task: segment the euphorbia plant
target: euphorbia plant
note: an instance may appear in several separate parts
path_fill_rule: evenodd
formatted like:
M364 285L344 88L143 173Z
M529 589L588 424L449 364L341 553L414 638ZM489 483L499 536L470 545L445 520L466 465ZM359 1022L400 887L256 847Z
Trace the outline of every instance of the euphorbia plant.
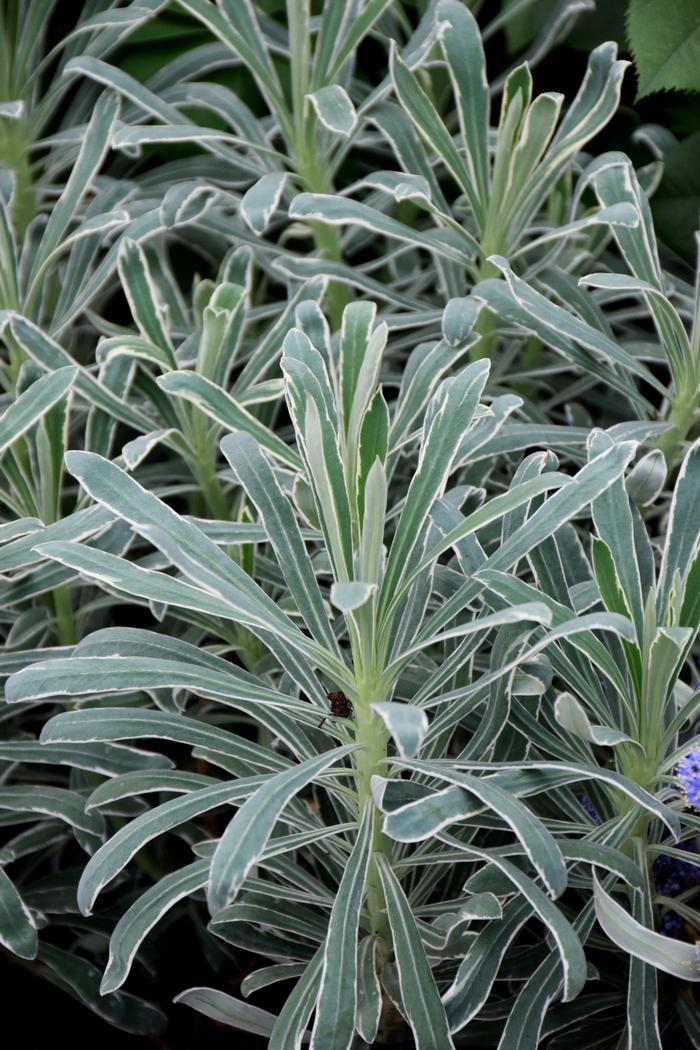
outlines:
M509 570L615 483L634 454L635 443L608 441L574 477L557 471L549 454L537 455L504 492L485 502L455 483L518 402L513 398L480 405L488 364L479 361L437 384L446 344L424 348L398 394L387 401L378 385L387 330L366 302L346 308L341 332L332 338L317 305L307 301L297 309L297 326L285 339L282 368L301 467L296 471L242 430L223 438L222 450L257 516L257 532L233 523L220 542L259 541L252 578L208 536L107 460L90 453L69 453L68 467L91 497L160 551L170 571L124 560L82 543L45 543L39 553L112 590L165 607L177 628L165 634L117 627L87 637L70 656L21 670L7 684L10 701L91 695L97 699L48 721L41 739L66 747L148 737L188 744L205 768L127 773L97 786L86 806L107 816L122 800L154 792L176 793L118 829L88 862L78 888L79 907L89 914L98 896L147 842L225 804L240 807L217 839L193 824L187 836L200 860L167 875L127 910L114 931L103 991L121 986L140 943L161 915L182 897L205 887L214 934L268 956L274 964L247 979L247 990L296 974L300 979L278 1018L214 990L190 989L180 999L250 1030L268 1031L272 1047L297 1045L313 1011L312 1047L349 1047L357 1034L370 1044L393 1016L412 1029L417 1046L449 1046L465 1021L461 973L478 941L473 924L502 914L498 896L468 891L465 899L444 865L475 874L485 861L500 868L522 920L533 915L549 927L564 966L564 998L577 994L586 976L581 945L564 912L551 902L567 885L567 857L581 861L588 854L565 853L524 798L572 780L596 776L672 826L663 806L632 781L591 765L546 772L537 778L521 768L464 773L454 764L452 738L493 691L504 699L540 692L536 656L560 639L597 629L627 635L626 619L612 614L573 615L553 628L547 602L504 603L487 612L477 601L485 586L468 565L481 552L480 572ZM425 837L402 830L413 810L433 812L432 798L457 802L457 819L513 844L520 866L499 858L500 849L465 841L441 855L440 836L414 856L398 843ZM256 635L265 654L247 670L225 657L233 623ZM458 303L446 318L446 337L466 351L475 311ZM151 691L156 706L108 707L105 694ZM422 432L417 461L401 450L405 427ZM347 700L344 718L331 715L325 692L342 692ZM517 669L525 659L534 665L522 676ZM440 564L451 549L458 561Z

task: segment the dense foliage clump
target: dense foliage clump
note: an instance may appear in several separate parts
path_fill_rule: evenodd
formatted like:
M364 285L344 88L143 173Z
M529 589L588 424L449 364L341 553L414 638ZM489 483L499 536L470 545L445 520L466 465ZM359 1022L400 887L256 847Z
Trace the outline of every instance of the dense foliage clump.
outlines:
M89 0L67 16L53 0L0 0L0 455L0 672L5 686L0 728L0 945L17 981L44 978L120 1032L121 1046L261 1045L274 1050L359 1050L363 1047L649 1050L700 1046L700 770L698 636L700 629L700 279L693 256L700 195L689 158L697 128L680 142L645 100L661 89L699 90L700 28L686 0L666 20L656 0L629 0L627 19L640 105L617 42L602 37L593 2L311 0Z

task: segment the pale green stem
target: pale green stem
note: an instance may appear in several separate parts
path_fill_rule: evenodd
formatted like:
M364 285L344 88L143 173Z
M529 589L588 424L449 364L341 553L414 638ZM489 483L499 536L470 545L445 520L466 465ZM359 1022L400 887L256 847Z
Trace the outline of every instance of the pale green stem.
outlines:
M391 844L381 830L381 814L374 806L371 788L372 776L385 772L384 761L387 756L388 733L381 719L371 710L371 704L381 699L370 687L361 690L354 704L355 742L361 747L354 755L357 778L358 815L362 814L367 805L373 806L373 846L366 887L366 899L372 932L377 934L388 945L391 941L383 890L375 858L377 854L382 854L391 859Z
M72 646L77 643L77 635L71 599L71 591L69 586L61 586L53 589L52 593L55 615L55 628L57 637L61 645Z
M691 380L686 387L680 390L670 409L666 421L671 425L669 430L665 431L660 437L657 444L659 449L663 452L666 462L669 467L674 465L680 449L697 418L700 405L697 380Z

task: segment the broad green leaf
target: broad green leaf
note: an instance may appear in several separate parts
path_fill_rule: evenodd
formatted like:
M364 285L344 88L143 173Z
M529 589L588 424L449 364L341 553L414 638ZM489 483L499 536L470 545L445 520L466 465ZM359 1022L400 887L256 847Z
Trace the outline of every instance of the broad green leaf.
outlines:
M627 25L630 43L635 60L638 76L638 99L662 90L680 90L700 92L700 73L696 61L700 40L700 28L697 17L697 7L693 0L676 0L670 10L662 0L630 0Z

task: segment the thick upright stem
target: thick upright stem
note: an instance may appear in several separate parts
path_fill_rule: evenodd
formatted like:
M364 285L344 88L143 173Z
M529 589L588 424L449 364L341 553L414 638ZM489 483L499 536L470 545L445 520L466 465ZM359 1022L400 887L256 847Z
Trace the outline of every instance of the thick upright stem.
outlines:
M480 337L477 343L471 348L470 353L472 360L492 357L494 336L497 325L496 318L490 310L482 309L476 322L474 330ZM481 263L478 273L478 281L484 280L498 276L499 272L493 264L485 260Z
M371 703L378 698L373 695L355 704L356 742L361 748L356 754L358 809L361 814L367 804L374 807L371 789L372 776L383 773L383 761L387 755L388 734L382 721L371 709ZM378 853L390 857L391 851L390 843L381 830L381 814L374 808L373 857L370 863L367 881L367 904L372 930L387 944L391 942L383 890L374 858Z
M301 139L297 149L297 169L309 192L325 194L333 192L333 187L321 162L314 152L315 136L311 135L311 145ZM327 260L338 262L342 261L342 253L340 243L340 236L336 228L320 221L312 221L310 225L317 248ZM333 329L340 329L343 311L348 302L347 287L336 281L331 281L326 292L326 302L329 320ZM312 129L315 124L311 122Z
M658 440L658 447L663 453L668 466L672 466L677 456L679 448L685 440L698 417L700 406L700 401L697 382L691 382L686 389L680 390L670 410L666 420L670 425L670 429L664 432Z
M223 488L217 476L215 466L213 462L194 465L194 473L209 510L220 520L230 520L230 506Z
M61 586L54 589L52 593L55 616L55 628L57 637L61 645L69 646L76 645L77 637L70 590L69 586Z

